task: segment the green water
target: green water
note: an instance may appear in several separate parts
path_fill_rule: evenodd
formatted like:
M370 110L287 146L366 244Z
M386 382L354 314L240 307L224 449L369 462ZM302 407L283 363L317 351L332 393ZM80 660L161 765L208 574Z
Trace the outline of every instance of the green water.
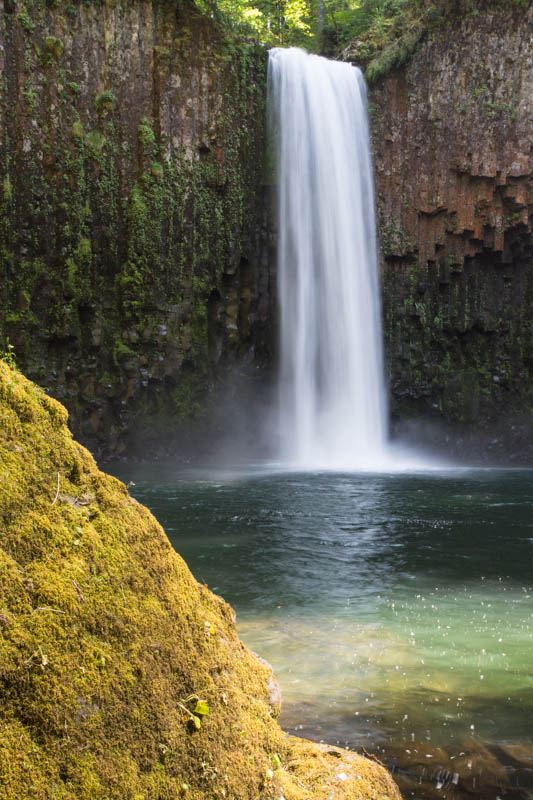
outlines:
M376 753L393 769L406 797L458 796L464 793L485 797L533 797L533 781L533 471L456 471L387 475L287 474L202 475L201 471L175 472L167 468L129 465L115 469L120 478L136 481L132 493L151 508L198 579L228 600L236 610L240 634L244 641L271 663L283 690L284 702L281 724L290 732Z

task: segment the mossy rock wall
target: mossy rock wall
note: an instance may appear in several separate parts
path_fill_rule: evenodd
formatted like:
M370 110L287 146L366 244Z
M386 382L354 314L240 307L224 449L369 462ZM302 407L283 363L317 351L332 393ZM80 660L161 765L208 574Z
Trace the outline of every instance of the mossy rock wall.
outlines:
M25 372L68 406L75 433L98 453L120 454L130 445L133 430L142 437L158 419L167 431L201 412L207 395L231 363L264 361L269 348L270 305L268 263L260 188L264 142L264 108L267 54L261 46L236 42L189 6L168 0L133 0L61 3L27 0L0 5L0 233L0 348L10 341Z
M270 669L241 643L236 634L233 611L222 599L198 584L149 511L131 498L123 484L98 470L91 455L71 438L65 408L0 360L0 710L0 795L3 800L222 800L326 800L333 795L339 800L401 800L396 786L384 769L366 758L331 747L302 742L284 734L274 720L279 710L279 695Z
M504 7L473 7L472 13L455 16L424 39L406 67L393 72L370 89L380 233L384 257L383 278L384 321L393 408L395 418L426 417L447 427L462 454L467 439L480 436L486 451L495 455L507 448L517 460L533 460L533 396L530 377L533 361L533 192L531 150L531 120L533 116L533 8L512 3Z

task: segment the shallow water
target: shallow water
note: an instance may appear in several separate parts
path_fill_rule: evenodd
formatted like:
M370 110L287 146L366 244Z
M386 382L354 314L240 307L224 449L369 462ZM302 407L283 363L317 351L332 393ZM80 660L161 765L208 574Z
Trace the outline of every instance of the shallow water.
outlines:
M484 470L401 474L263 474L249 470L249 477L172 471L164 467L121 466L114 470L122 479L135 481L132 493L151 508L198 579L229 601L237 611L240 635L249 646L270 661L284 692L283 727L307 736L375 753L393 769L406 797L533 797L533 472Z

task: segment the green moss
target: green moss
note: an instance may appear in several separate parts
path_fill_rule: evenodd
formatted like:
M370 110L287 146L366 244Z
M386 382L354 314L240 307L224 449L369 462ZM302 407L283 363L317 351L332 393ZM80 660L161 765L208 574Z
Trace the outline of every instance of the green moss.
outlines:
M132 350L126 343L119 339L117 339L114 344L113 351L113 359L117 367L123 359L128 358L135 355L135 351Z
M192 800L285 798L289 800L326 800L334 789L338 800L359 796L365 800L400 800L395 784L380 766L355 754L286 737L276 723L266 687L271 673L237 638L232 610L224 601L197 583L148 510L132 500L123 484L99 471L89 453L71 439L65 409L4 363L0 362L0 523L3 529L0 556L0 793L3 800L38 799L53 796L62 800L114 800L188 797ZM191 694L208 704L198 729L188 723ZM341 768L348 778L340 785L336 776Z
M113 112L115 105L115 98L113 92L109 90L102 92L96 99L95 102L95 108L98 114Z
M106 138L99 130L93 130L88 132L86 139L89 154L95 159L98 160L106 143ZM74 127L73 129L73 135L74 133Z
M138 130L139 141L142 148L151 154L155 149L156 140L154 130L153 132L152 126L148 118L144 117L139 125Z
M58 64L63 54L64 48L63 42L55 36L47 36L43 43L41 51L41 61L44 66L52 66Z
M35 28L35 24L27 9L23 8L17 15L17 20L23 29L28 33L32 34Z
M2 185L2 193L4 202L9 203L12 198L12 186L11 181L9 175L4 178Z
M151 166L151 176L159 180L161 180L164 176L164 170L162 164L154 161Z
M397 262L390 264L385 274L384 298L385 334L395 411L397 416L410 416L414 411L442 415L449 423L470 425L480 431L506 416L520 418L529 407L529 385L524 378L531 352L531 327L528 316L533 275L528 262L518 260L512 267L512 278L504 272L498 258L465 261L449 254L438 269L430 268L425 270L417 264L397 266ZM513 300L520 291L520 301Z
M405 0L385 6L384 13L376 15L373 22L368 29L346 48L343 55L346 59L355 60L364 66L366 77L369 83L375 82L387 75L391 70L402 66L409 61L418 48L419 44L428 33L459 23L467 17L476 15L490 7L507 9L512 13L520 13L520 9L526 7L528 0L441 0L437 3L433 0Z
M84 135L84 131L83 126L80 120L76 119L72 126L72 135L75 140L79 141L83 140Z

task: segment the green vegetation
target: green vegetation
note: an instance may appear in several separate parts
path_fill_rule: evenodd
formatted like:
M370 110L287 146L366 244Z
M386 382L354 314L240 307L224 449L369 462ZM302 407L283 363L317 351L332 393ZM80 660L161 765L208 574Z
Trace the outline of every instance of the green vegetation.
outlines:
M312 52L320 52L331 55L337 55L356 37L366 35L370 30L374 39L378 39L388 32L395 18L403 15L413 0L195 0L203 12L216 16L226 27L255 36L265 43L286 46L301 46Z
M0 351L0 359L10 368L14 370L16 369L16 364L15 349L13 345L8 340L6 344L6 349L4 352Z
M95 108L98 113L112 112L114 108L115 102L114 96L112 91L107 90L101 94L96 98L95 104Z
M400 269L392 264L384 273L384 313L395 415L406 418L424 409L455 425L475 425L478 429L489 428L505 406L506 413L521 415L522 409L531 407L531 389L526 379L533 346L532 325L527 316L531 281L530 270L523 264L514 266L525 288L523 306L518 309L512 301L513 283L498 264L477 269L451 254L438 267L424 270L414 261Z
M448 20L475 15L488 6L518 8L525 8L529 0L196 0L197 7L218 19L226 28L257 37L260 41L274 45L303 47L309 51L352 60L368 67L368 77L371 81L377 79L394 67L400 66L408 60L425 34Z
M385 1L377 4L373 14L368 19L368 24L353 35L352 39L343 52L343 57L356 61L366 67L366 77L369 82L375 81L387 74L391 69L401 66L409 60L425 35L448 23L455 23L459 20L476 15L488 7L508 7L512 10L524 7L526 0L393 0L389 2Z
M271 671L237 639L233 610L220 598L198 584L149 511L132 499L123 483L100 472L90 454L71 438L65 408L0 360L0 695L0 795L3 800L177 800L275 800L326 800L334 789L337 800L400 800L395 785L383 768L361 756L287 737L274 721L280 707L270 695ZM341 786L335 776L340 770L348 776Z

